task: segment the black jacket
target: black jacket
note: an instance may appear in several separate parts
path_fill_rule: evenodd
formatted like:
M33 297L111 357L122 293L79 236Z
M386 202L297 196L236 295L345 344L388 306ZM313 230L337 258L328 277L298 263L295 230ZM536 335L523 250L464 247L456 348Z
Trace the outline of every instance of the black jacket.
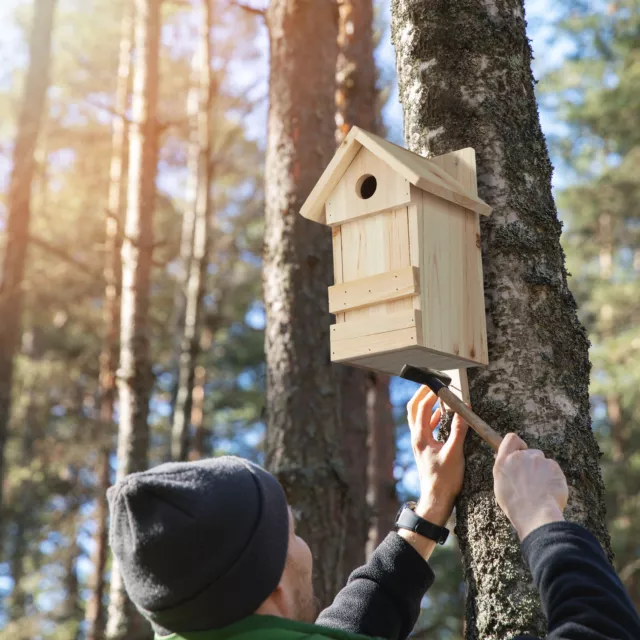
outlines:
M629 597L594 536L578 525L564 522L546 525L532 532L522 543L522 551L541 596L543 610L548 620L548 640L640 640L640 619ZM422 598L435 577L429 566L403 538L392 532L373 554L368 564L354 571L347 584L329 608L322 612L317 621L317 625L393 640L401 640L407 637L417 620ZM519 636L516 640L534 640L532 636Z

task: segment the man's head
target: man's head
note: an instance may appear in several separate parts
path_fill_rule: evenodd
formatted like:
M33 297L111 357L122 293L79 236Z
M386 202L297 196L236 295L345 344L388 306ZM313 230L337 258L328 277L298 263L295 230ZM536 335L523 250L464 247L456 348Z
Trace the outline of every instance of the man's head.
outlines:
M295 535L290 511L282 488L273 476L256 465L236 457L223 457L199 462L163 464L146 472L131 474L108 491L111 516L110 544L118 561L129 596L160 634L221 628L256 612L304 619L310 617L310 605L313 601L311 582L311 555L305 543Z

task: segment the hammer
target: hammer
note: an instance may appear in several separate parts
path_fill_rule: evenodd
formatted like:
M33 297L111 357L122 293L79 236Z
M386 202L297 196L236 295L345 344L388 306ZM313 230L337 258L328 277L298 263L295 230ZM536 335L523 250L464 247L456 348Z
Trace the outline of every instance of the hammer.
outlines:
M400 377L427 386L435 393L437 397L454 411L459 414L480 437L497 452L503 438L476 414L448 388L451 378L442 372L430 369L417 367L410 365L404 365L400 373Z

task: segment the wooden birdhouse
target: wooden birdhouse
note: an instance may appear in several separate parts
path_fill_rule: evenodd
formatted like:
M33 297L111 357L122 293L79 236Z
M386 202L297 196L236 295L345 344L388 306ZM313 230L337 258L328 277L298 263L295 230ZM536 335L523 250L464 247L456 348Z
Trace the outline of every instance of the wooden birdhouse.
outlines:
M480 241L479 215L490 215L491 208L477 197L474 149L469 148L439 157L426 159L354 126L300 210L303 217L333 227L334 285L329 288L329 310L337 319L331 327L331 360L397 375L404 364L447 370L488 364Z

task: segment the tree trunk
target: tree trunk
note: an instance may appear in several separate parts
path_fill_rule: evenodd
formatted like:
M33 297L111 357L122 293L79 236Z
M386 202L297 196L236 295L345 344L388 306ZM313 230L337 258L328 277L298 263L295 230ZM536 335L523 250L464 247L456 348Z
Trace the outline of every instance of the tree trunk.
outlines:
M0 379L0 518L2 511L2 489L4 477L5 448L11 411L11 398L13 375L13 359L20 342L20 329L23 301L23 284L31 211L31 187L35 170L35 150L44 115L51 60L51 41L56 0L35 0L29 46L29 65L25 81L13 155L13 165L8 188L4 255L0 286Z
M134 68L132 116L130 137L127 209L122 250L122 274L120 362L118 377L120 419L117 452L118 461L117 480L130 473L147 468L148 430L147 420L152 379L149 345L149 326L148 317L153 245L153 220L158 144L156 109L158 86L158 65L160 34L160 0L136 0L135 34L134 39L136 53ZM111 639L131 639L137 637L139 619L128 600L115 560L112 569L107 637ZM146 622L141 631L146 634Z
M191 460L201 460L211 455L210 439L210 434L204 423L204 416L206 369L202 365L195 367L193 391L193 402L191 420L194 430L193 445L191 448L189 456Z
M198 108L195 120L192 143L194 147L193 156L197 155L195 183L196 187L193 209L193 230L192 247L188 264L188 277L186 293L186 306L183 321L178 372L178 386L172 426L172 460L187 460L189 444L189 430L193 400L193 391L197 356L199 351L202 315L202 300L204 296L209 245L211 204L210 192L211 186L211 107L213 76L211 65L211 32L213 20L212 0L203 0L204 15L201 22L198 88Z
M108 508L106 492L110 484L110 461L118 358L119 308L121 289L121 230L127 158L127 112L130 89L130 80L133 18L130 5L126 5L123 14L115 104L116 115L113 122L108 201L105 235L105 258L104 275L105 280L104 313L105 333L100 362L100 415L97 438L100 445L97 455L95 476L97 483L94 547L92 558L93 573L90 579L91 590L86 609L86 640L103 640L106 621L104 602L105 576L108 542Z
M338 19L336 0L272 0L267 14L270 42L270 103L266 160L266 219L263 282L266 315L267 409L266 462L285 488L290 503L301 516L298 531L310 544L315 560L315 589L322 604L327 604L344 581L343 561L347 492L344 467L339 456L339 413L337 375L330 362L327 288L332 282L332 243L330 230L301 217L298 210L331 158L335 148L335 84L337 49Z
M368 492L367 497L371 515L367 547L368 557L393 528L398 508L394 473L395 453L395 427L389 393L389 377L381 374L373 374L370 379L367 395L367 406L369 430L368 448Z
M502 433L513 431L560 463L570 484L570 501L566 516L593 531L610 554L603 502L603 485L598 465L599 450L591 430L588 389L589 376L588 339L577 318L575 301L567 287L564 255L559 242L561 230L551 192L551 167L538 116L522 0L494 3L393 0L392 35L396 49L401 101L405 112L405 139L414 152L437 155L470 146L477 151L479 195L495 208L491 217L482 221L482 244L490 367L469 372L473 409ZM457 530L463 556L467 589L467 639L507 639L522 632L544 637L545 622L514 532L495 502L491 469L494 457L472 433L467 442L467 469L463 491L457 506Z

